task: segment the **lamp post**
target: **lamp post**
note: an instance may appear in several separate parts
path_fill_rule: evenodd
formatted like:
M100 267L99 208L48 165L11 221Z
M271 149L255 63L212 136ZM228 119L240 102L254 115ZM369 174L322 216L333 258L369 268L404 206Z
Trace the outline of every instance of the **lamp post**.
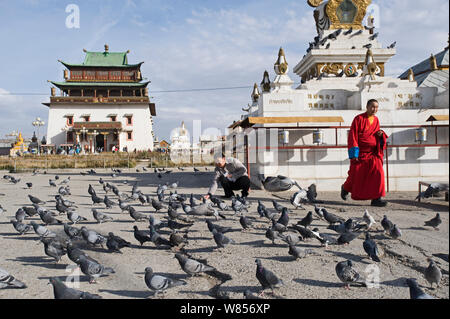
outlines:
M40 127L45 125L45 122L43 121L38 117L32 123L33 126L36 127L37 127L38 133L38 153L40 156Z

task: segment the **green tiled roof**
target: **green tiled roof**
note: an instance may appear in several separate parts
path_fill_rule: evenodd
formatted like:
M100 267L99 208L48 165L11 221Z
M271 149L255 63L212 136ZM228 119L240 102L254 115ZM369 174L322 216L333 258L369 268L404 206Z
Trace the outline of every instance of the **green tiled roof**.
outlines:
M86 55L83 64L72 64L64 62L60 60L59 61L67 67L133 67L140 66L143 62L138 64L128 65L127 52L94 52L86 51Z
M139 83L133 82L59 82L51 81L51 83L59 88L70 87L145 87L151 82L143 82Z

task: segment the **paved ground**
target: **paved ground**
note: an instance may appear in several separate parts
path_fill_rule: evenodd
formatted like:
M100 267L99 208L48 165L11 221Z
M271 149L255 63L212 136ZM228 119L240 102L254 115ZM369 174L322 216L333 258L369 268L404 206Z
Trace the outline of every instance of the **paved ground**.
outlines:
M226 212L227 220L216 222L226 226L231 226L236 230L228 234L237 244L218 251L202 217L189 231L189 243L185 251L198 258L208 259L208 263L222 272L230 274L233 279L222 285L220 289L229 294L231 298L241 298L245 288L258 293L260 286L255 276L255 259L260 258L265 267L275 272L284 281L285 286L275 291L275 298L331 298L404 299L409 298L409 290L405 284L405 278L416 278L421 286L430 294L438 298L449 298L449 227L448 204L443 198L414 202L415 193L390 193L387 198L390 203L389 208L371 208L367 202L341 201L338 193L323 193L318 185L318 199L325 201L323 207L345 218L362 216L366 207L378 223L372 235L384 253L381 263L377 264L378 270L368 266L375 264L366 257L362 246L363 234L347 246L335 246L321 247L318 241L303 242L299 246L313 249L316 254L294 262L288 254L288 246L279 240L274 246L264 235L269 223L259 217L255 229L243 233L235 212ZM100 248L86 250L89 255L106 265L114 268L117 273L99 279L97 284L89 284L86 277L81 273L79 289L99 294L105 298L146 298L152 295L144 281L144 269L150 265L154 270L188 282L186 286L178 287L157 298L198 299L212 298L211 290L219 282L208 276L190 278L182 271L172 251L155 248L153 244L147 243L141 248L133 236L133 226L138 225L140 229L148 227L146 222L135 223L128 214L121 214L118 208L105 210L103 205L99 206L101 210L110 213L115 221L102 224L96 224L91 212L92 203L87 191L90 182L101 197L104 193L98 181L100 177L107 181L113 181L121 191L131 192L131 182L137 181L139 189L144 193L154 195L157 184L161 182L153 173L124 173L113 179L109 171L99 170L97 175L81 176L79 170L50 172L46 175L16 174L23 180L16 185L0 179L0 203L7 211L0 214L0 265L28 285L27 289L0 289L0 298L53 298L52 285L47 285L49 276L57 276L64 280L71 273L65 268L73 263L65 255L57 266L51 258L45 255L43 245L35 241L37 237L33 232L20 237L9 222L19 207L30 204L27 195L31 194L47 201L46 208L54 210L56 189L49 186L48 180L57 173L62 179L71 175L70 184L72 195L67 197L78 204L78 213L90 220L82 224L105 235L111 231L133 243L133 248L123 248L123 254L111 254ZM352 287L350 291L344 290L335 272L336 263L350 258L363 276L379 273L379 288ZM194 173L176 171L169 175L164 175L162 182L180 181L179 193L201 195L206 192L211 176L210 172ZM439 288L431 290L423 275L429 256L433 258L444 274ZM398 240L389 239L381 232L379 222L385 214L400 227L404 235ZM272 195L264 191L251 191L252 206L249 215L256 218L256 200L261 200L266 206L271 208ZM423 222L432 218L440 211L443 222L438 231L423 226ZM295 223L314 207L307 205L306 210L292 210L291 223ZM334 232L327 230L325 221L315 219L312 226L319 228L321 232L335 236ZM135 207L138 211L154 214L153 207L136 202ZM62 226L48 226L52 230L62 234ZM33 182L32 189L27 190L24 182ZM287 200L279 200L281 204L293 208ZM289 192L278 196L288 198ZM159 213L156 217L163 218L165 213ZM66 216L61 214L60 219L67 221ZM2 177L7 172L0 172Z

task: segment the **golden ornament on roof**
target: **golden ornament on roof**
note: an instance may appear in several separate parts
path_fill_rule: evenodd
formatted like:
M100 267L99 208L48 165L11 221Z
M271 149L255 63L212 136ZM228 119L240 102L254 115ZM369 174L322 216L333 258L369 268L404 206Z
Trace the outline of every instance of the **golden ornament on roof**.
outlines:
M312 7L316 7L320 5L323 1L324 0L308 0L307 3Z

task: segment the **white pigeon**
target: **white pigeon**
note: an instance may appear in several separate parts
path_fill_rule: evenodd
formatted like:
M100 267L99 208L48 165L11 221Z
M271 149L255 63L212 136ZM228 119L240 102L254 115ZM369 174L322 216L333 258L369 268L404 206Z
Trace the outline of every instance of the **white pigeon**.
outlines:
M367 229L369 230L376 222L373 217L369 214L368 210L366 209L363 216L363 220L367 223Z

